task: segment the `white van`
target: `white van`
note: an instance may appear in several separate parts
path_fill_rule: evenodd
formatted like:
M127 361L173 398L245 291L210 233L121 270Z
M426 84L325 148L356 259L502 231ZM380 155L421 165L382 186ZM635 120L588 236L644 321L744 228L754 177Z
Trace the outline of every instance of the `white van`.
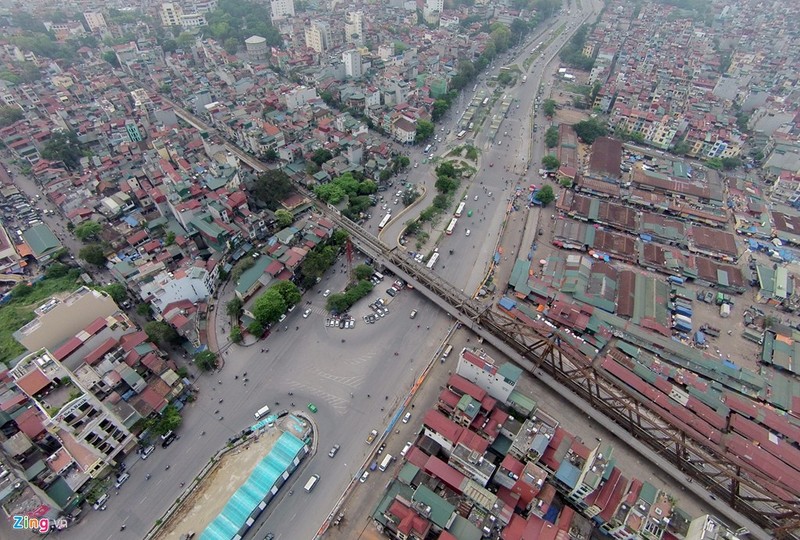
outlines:
M309 478L309 479L305 485L304 488L306 492L311 492L315 486L319 479L319 475L315 474Z
M449 356L453 349L453 346L448 344L446 348L444 349L443 353L443 357L446 358Z
M379 467L380 472L381 471L385 471L392 461L393 458L392 458L391 454L386 454L384 458Z
M407 442L406 444L400 453L401 457L405 457L405 456L413 444L412 442Z
M270 410L269 406L264 406L254 413L255 419L257 420L259 419L270 412Z
M108 494L106 493L101 496L101 497L97 499L93 506L94 510L103 510L105 509L105 505L109 498Z

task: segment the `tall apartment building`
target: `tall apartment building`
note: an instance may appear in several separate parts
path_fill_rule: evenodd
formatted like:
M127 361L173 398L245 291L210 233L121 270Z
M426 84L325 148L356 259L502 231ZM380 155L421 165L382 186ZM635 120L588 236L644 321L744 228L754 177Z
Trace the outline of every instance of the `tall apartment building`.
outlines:
M359 11L347 11L345 21L345 41L359 46L363 45L364 39L364 35L363 12Z
M179 26L181 23L181 18L183 14L183 9L179 4L172 2L165 2L161 4L160 16L163 26Z
M432 24L438 23L444 7L444 0L426 0L423 10L423 17L427 23Z
M86 26L90 32L100 31L101 32L106 30L107 26L106 22L102 13L94 12L84 12L83 15L86 22Z
M273 21L295 16L295 11L294 0L270 0L271 13L271 17Z
M361 55L357 50L353 49L342 53L342 57L345 68L346 76L352 78L360 78L362 75L362 70Z
M314 50L320 54L332 46L330 27L326 22L320 21L312 21L310 25L305 30L305 36L306 46Z

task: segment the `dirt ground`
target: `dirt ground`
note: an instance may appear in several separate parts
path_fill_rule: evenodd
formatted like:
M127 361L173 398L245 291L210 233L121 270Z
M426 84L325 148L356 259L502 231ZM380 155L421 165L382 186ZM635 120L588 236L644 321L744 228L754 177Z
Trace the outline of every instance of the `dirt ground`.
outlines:
M154 538L158 540L179 540L180 536L189 532L201 533L218 515L235 491L242 486L256 466L270 451L282 432L276 429L270 429L258 439L226 454L214 470L197 484L178 510Z

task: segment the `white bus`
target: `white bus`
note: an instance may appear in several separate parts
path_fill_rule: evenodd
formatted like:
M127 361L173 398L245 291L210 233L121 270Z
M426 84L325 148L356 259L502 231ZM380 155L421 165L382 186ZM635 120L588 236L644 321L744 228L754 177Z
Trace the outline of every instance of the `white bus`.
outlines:
M465 202L461 202L458 206L454 214L456 218L462 217L461 216L465 207Z
M380 471L385 471L392 461L392 457L391 454L386 454L386 455L380 465L379 468Z
M428 269L432 269L439 257L439 253L435 252L430 258L427 263L426 266Z
M489 99L488 97L484 99L482 105L485 106L488 104Z
M459 139L463 139L467 132L465 131L467 130L462 130L457 134L457 138Z
M387 213L382 219L379 225L378 229L381 230L387 225L391 218L391 214Z
M452 235L455 227L457 223L458 219L454 217L451 221L446 230L446 234L448 235Z
M256 411L254 415L256 420L269 413L270 409L269 406L265 406Z
M310 492L311 492L318 481L319 479L319 475L315 474L311 476L307 482L304 487L305 491Z

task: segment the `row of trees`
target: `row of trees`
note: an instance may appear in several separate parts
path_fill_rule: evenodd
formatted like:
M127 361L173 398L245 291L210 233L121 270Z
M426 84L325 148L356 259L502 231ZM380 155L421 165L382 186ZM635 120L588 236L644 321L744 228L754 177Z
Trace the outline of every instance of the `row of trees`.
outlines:
M364 278L359 281L354 285L345 290L345 292L332 294L327 298L326 307L329 311L336 313L343 313L349 310L356 302L370 293L373 289L373 285L368 279ZM370 268L370 275L372 273Z
M270 287L260 296L254 302L252 311L255 321L248 330L254 335L259 336L263 333L264 329L278 321L288 308L297 304L300 302L301 296L299 289L294 283L287 281L278 281Z
M583 49L587 39L589 30L589 26L582 25L575 33L570 40L562 49L560 53L561 60L568 66L586 71L590 71L594 63L594 58L583 54Z

